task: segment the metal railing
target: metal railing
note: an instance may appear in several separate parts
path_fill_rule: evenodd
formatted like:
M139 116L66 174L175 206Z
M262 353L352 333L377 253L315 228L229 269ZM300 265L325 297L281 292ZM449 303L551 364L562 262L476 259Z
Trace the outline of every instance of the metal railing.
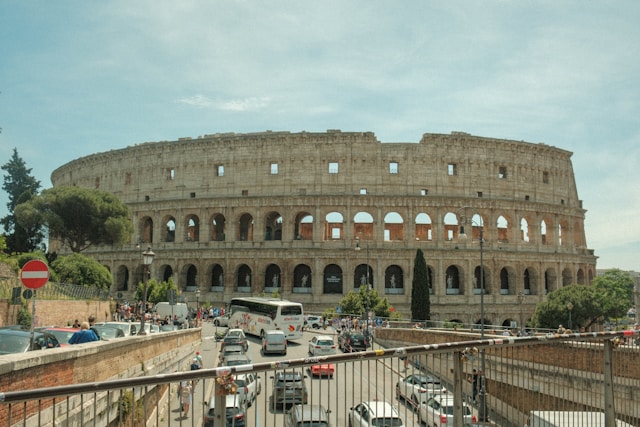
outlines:
M625 331L527 337L502 337L453 343L385 348L376 342L372 350L356 353L286 359L274 358L244 366L210 368L159 375L0 393L0 426L190 426L211 425L212 417L210 406L222 393L222 383L243 374L255 374L260 380L262 389L250 406L241 404L244 415L228 418L226 425L247 426L282 426L290 415L285 408L273 404L272 378L279 373L300 373L304 378L306 394L291 393L292 399L322 405L332 426L360 425L361 418L367 418L374 426L375 409L367 409L361 404L369 402L381 412L384 401L396 409L385 414L389 426L443 425L441 417L447 414L455 419L449 425L468 426L488 425L510 427L535 426L535 420L527 419L538 411L546 411L544 416L559 417L572 413L594 418L592 422L575 425L596 425L596 417L622 421L627 426L640 426L640 348L637 344L638 331ZM488 420L478 420L478 407L474 401L473 370L479 371L479 352L485 352L487 372L483 372L487 390ZM186 414L182 412L178 393L179 383L192 380L194 388L191 404ZM312 366L333 365L333 378L312 376ZM415 388L406 381L427 376L433 380ZM434 412L436 405L445 408L442 414ZM391 419L396 416L402 420L402 424L394 424ZM451 399L453 403L450 409L446 402Z

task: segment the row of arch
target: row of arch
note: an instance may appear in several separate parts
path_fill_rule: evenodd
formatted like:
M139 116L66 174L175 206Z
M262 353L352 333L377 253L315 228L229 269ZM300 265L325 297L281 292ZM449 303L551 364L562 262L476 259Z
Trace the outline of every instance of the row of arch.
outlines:
M149 216L144 216L139 223L140 240L145 243L187 241L202 241L202 230L206 231L208 241L231 241L314 240L318 234L322 240L343 240L352 236L361 236L366 240L405 241L409 230L417 241L432 241L440 236L442 240L453 240L459 237L461 226L467 224L471 229L471 238L478 239L483 228L484 237L502 243L524 242L564 246L571 244L578 246L585 246L582 222L578 219L571 221L564 219L555 220L550 215L535 219L533 215L523 215L517 220L512 220L509 214L503 213L492 215L492 221L486 222L487 215L476 213L468 218L460 214L449 211L434 221L429 213L421 212L414 217L411 231L407 228L405 218L399 213L394 211L385 213L380 231L371 213L364 211L357 212L352 218L351 223L353 227L350 235L345 235L345 217L341 212L335 211L328 212L319 224L311 213L302 211L295 214L289 224L278 211L270 211L260 219L261 238L255 235L257 221L251 213L245 212L233 217L230 222L221 212L211 215L204 227L198 215L190 213L179 221L171 214L165 215L159 222L160 226L156 226L154 219Z
M347 274L341 265L333 263L325 265L316 275L309 265L302 263L296 265L292 271L283 270L278 264L270 263L260 270L245 263L238 264L233 270L227 270L220 264L214 263L207 267L203 275L194 264L186 264L176 273L170 265L162 265L157 272L159 281L174 278L182 291L197 290L217 292L230 291L239 292L284 291L296 293L313 293L314 287L323 294L343 294L353 289L368 285L386 294L405 294L411 283L407 283L405 271L400 265L392 264L385 266L381 284L377 283L377 278L371 265L367 264L359 264ZM511 295L521 292L525 294L543 294L572 283L585 284L593 278L586 278L583 268L578 269L575 276L569 268L562 269L560 279L554 268L547 268L542 274L535 268L526 268L519 274L514 267L506 266L495 272L485 266L476 266L471 273L467 273L461 266L452 264L447 266L441 274L436 274L436 269L428 264L429 281L432 294L458 295L468 293L480 294L484 286L485 295L493 293ZM115 282L116 291L131 291L130 279L133 274L135 283L141 283L143 270L142 265L132 273L127 266L121 265L118 269ZM350 281L352 286L346 286Z

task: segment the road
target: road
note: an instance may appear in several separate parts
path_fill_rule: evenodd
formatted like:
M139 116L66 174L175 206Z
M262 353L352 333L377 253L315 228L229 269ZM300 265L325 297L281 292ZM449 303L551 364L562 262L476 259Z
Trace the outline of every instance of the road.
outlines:
M347 426L349 409L362 401L377 400L385 400L397 407L406 426L418 425L416 415L404 402L396 400L395 386L400 374L404 374L397 360L363 360L359 359L353 362L336 364L336 371L334 379L324 378L313 378L309 371L304 372L310 403L319 403L331 411L330 418L334 426ZM273 371L260 374L262 391L257 400L247 411L247 426L265 427L270 426L283 426L286 411L279 408L274 410L270 403ZM260 351L260 341L258 337L249 336L249 354L253 362L274 362L292 358L308 358L308 342L316 334L332 334L333 330L317 331L306 332L303 339L289 343L287 356L275 355L262 355ZM215 327L209 323L203 327L203 338L202 353L205 359L205 367L214 367L217 360L219 345L213 339ZM213 381L207 380L204 389L199 384L194 401L207 402L212 398ZM193 425L202 425L200 414L196 414ZM203 411L208 410L204 404Z

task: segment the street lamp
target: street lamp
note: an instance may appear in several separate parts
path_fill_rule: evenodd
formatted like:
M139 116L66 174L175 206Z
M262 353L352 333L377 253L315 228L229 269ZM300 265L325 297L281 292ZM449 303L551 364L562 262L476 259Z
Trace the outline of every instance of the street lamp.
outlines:
M518 303L520 307L520 328L522 333L524 333L524 329L523 312L523 304L525 299L525 295L524 292L520 291L517 295Z
M570 302L568 302L566 306L569 314L569 318L568 325L569 330L572 330L572 310L574 307L572 303Z
M141 323L140 328L138 335L146 335L145 323L146 319L147 299L147 277L149 273L150 265L152 264L155 254L149 246L146 251L142 253L143 257L143 264L144 268L143 273L143 310Z
M466 210L470 207L465 206L458 211L458 215L460 218L460 229L459 238L465 240L467 237L464 230L464 225L479 226L480 269L480 315L481 339L484 340L485 325L484 302L485 287L484 278L483 249L484 242L483 235L483 222L481 216L479 222L475 221L471 218L467 217ZM478 391L478 398L479 404L478 417L480 421L487 421L488 417L486 405L485 368L485 351L483 347L481 351L481 369L479 374L480 384L480 388ZM473 238L473 232L471 237Z
M195 290L196 302L196 326L199 326L200 315L199 300L200 294L200 290L199 288Z

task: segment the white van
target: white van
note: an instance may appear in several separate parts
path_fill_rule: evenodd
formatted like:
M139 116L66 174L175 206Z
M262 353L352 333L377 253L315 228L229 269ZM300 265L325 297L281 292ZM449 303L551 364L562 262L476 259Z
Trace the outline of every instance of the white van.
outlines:
M182 323L188 322L189 314L189 310L186 303L177 303L174 305L170 305L169 302L158 302L155 306L155 312L163 319L166 317L173 319L176 315L178 320Z
M278 353L286 355L287 351L287 341L285 333L281 330L274 330L270 331L265 331L262 341L262 354L274 353Z

